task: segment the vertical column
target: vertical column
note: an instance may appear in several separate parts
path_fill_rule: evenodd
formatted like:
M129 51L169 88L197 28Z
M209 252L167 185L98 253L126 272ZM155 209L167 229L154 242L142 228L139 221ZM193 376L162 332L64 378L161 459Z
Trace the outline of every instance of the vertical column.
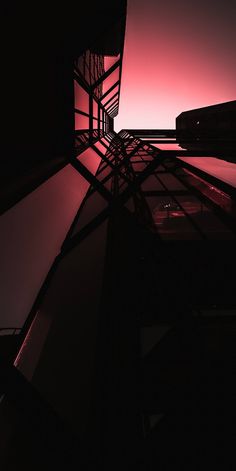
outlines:
M103 108L102 113L102 123L103 135L105 131L104 122L104 113L105 115L104 110Z
M101 128L100 119L100 110L101 108L99 103L98 105L98 116L97 114L98 122L98 137L100 140L101 135L100 137L100 126Z
M90 145L92 144L93 140L93 95L91 91L90 90L89 99L89 141Z

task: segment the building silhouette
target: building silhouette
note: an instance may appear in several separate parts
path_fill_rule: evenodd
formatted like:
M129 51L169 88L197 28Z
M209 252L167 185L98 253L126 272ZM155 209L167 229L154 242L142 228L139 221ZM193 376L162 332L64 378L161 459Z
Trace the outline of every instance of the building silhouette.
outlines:
M235 442L235 341L236 317L234 272L235 268L235 188L227 182L192 164L190 159L208 157L234 161L235 102L183 113L177 119L176 130L161 129L129 129L115 133L113 121L119 110L126 11L126 2L122 0L108 2L104 0L95 5L69 2L65 6L36 3L34 15L28 6L13 4L4 10L4 29L7 46L3 58L5 77L2 106L5 126L2 143L1 253L1 335L0 339L1 415L1 465L3 470L52 468L61 465L70 469L188 469L212 468L220 463L223 469L233 469ZM220 142L215 142L217 129L221 129Z

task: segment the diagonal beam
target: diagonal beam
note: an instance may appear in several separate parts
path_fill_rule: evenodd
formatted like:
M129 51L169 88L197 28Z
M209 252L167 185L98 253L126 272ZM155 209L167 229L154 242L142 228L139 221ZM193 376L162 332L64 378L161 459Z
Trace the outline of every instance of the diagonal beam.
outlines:
M112 105L112 107L111 105L107 111L110 116L113 114L116 109L117 107L118 109L118 100L116 100Z
M114 174L118 174L120 177L121 178L129 183L131 181L127 178L128 177L120 172L119 171L121 167L121 165L114 165L112 160L112 162L102 154L102 152L94 146L91 147L94 149L94 150L111 168L112 169L110 173L106 178L105 176L103 183L104 183L110 179ZM115 157L116 157L113 153L111 154Z
M98 86L111 75L111 73L115 71L121 64L121 60L119 59L113 66L101 76L92 86L92 90L94 90Z
M111 91L119 85L119 80L114 83L116 84L114 84L104 93L100 99L101 102L106 96L108 96Z
M104 209L94 218L76 234L65 242L62 247L62 251L60 255L63 257L74 248L83 240L93 231L97 229L108 217L110 213L110 206L108 203L108 206Z
M117 96L118 96L118 92L116 92L104 105L103 104L104 108Z
M98 192L108 201L111 201L112 197L111 193L107 190L108 189L101 184L101 183L80 161L75 158L71 160L71 164L88 182L95 187Z

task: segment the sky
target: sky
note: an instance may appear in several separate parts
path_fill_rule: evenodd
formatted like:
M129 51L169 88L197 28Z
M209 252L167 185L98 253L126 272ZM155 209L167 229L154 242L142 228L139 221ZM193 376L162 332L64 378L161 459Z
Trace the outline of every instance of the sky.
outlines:
M236 100L236 55L235 51L236 39L235 21L236 17L236 0L165 0L161 2L157 0L128 0L128 6L122 76L119 114L115 121L115 128L117 132L123 128L175 128L175 118L183 111L228 101Z

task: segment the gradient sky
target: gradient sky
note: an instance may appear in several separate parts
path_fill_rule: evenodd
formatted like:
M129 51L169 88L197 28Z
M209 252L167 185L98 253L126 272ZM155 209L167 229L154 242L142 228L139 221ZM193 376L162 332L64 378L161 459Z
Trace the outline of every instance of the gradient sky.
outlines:
M119 115L115 120L115 130L118 131L123 128L175 128L175 119L182 111L236 99L236 55L235 51L236 37L236 0L165 0L161 3L157 0L128 0L128 7Z

